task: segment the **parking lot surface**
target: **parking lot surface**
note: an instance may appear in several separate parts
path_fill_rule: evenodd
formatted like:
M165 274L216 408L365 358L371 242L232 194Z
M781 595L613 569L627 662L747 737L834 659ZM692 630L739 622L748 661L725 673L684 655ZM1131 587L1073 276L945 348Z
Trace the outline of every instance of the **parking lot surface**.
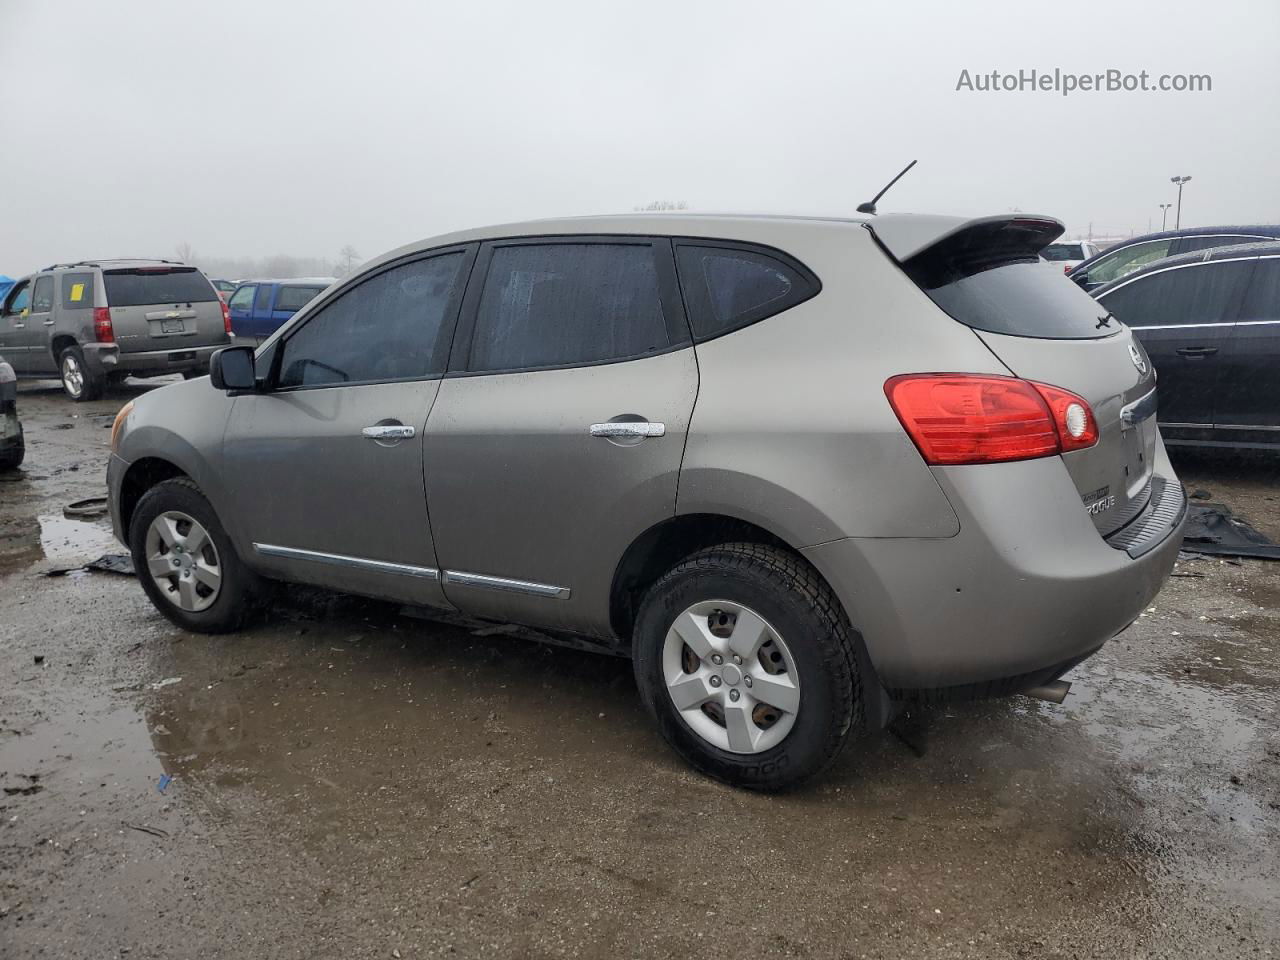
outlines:
M1075 686L1063 707L1020 698L917 710L847 751L831 772L802 790L774 797L737 791L695 776L662 743L642 711L627 661L517 640L501 627L424 621L386 605L303 590L288 591L263 622L237 636L186 635L158 616L132 577L70 569L120 548L104 520L66 520L64 504L102 494L110 419L122 403L153 386L130 383L94 403L71 405L52 384L24 384L18 397L29 445L23 472L0 480L0 956L8 957L691 957L1280 957L1280 564L1187 557L1142 619L1067 677ZM1280 540L1280 459L1179 455L1182 477Z

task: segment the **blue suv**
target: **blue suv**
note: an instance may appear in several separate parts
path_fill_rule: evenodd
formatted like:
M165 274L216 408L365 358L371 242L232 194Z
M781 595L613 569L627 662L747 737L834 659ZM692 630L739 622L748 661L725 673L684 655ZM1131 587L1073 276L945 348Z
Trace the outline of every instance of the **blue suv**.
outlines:
M232 330L236 336L244 342L253 341L259 344L263 341L333 282L334 278L317 277L282 280L247 281L239 285L228 301Z

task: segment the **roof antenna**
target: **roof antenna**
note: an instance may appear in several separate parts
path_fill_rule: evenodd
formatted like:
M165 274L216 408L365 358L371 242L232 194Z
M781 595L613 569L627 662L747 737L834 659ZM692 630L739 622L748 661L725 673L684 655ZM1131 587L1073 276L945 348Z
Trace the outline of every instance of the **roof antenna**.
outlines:
M857 208L857 212L874 215L877 212L876 205L883 195L914 166L919 161L913 160L878 193L871 201L860 204Z

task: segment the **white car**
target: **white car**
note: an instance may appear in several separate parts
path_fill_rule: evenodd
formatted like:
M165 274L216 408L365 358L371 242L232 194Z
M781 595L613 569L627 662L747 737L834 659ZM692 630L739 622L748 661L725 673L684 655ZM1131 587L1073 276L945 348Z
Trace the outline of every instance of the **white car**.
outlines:
M1056 266L1060 266L1064 273L1068 273L1079 264L1101 252L1101 248L1095 243L1085 240L1061 241L1050 244L1042 250L1040 256L1046 261Z

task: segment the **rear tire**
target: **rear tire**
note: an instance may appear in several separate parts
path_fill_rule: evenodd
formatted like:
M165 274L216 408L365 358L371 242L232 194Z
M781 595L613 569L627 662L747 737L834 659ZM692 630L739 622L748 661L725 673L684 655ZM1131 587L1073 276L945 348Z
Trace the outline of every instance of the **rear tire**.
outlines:
M59 366L64 393L76 402L92 401L101 398L105 388L105 376L99 371L92 370L86 363L83 351L77 344L64 349L60 357Z
M856 653L857 637L832 591L802 559L778 548L752 543L730 543L707 548L682 561L651 586L641 605L634 632L634 669L641 696L667 742L694 768L725 783L757 790L784 790L816 775L835 761L854 728L863 725L862 700Z
M174 478L159 483L145 493L136 506L128 529L129 546L137 577L156 609L175 624L193 632L217 634L234 631L245 625L266 596L265 581L242 563L211 505L196 484L187 478Z

